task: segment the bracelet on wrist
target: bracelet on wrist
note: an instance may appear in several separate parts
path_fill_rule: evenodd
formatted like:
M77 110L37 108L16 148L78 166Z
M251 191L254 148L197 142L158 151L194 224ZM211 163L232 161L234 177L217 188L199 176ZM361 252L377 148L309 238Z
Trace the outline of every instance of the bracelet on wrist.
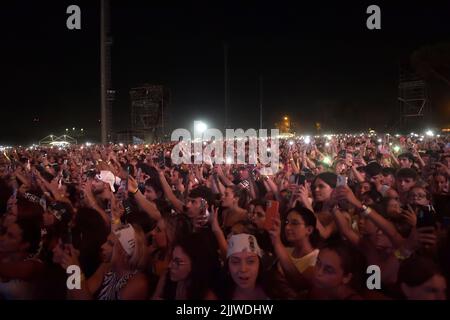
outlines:
M367 217L371 213L372 209L369 207L365 205L362 205L361 210L360 208L360 213L363 217Z

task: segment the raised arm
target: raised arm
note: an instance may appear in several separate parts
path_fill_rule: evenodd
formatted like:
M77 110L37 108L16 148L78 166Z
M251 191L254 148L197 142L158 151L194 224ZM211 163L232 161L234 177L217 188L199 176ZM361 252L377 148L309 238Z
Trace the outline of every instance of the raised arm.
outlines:
M279 260L282 269L287 280L296 287L301 288L309 287L310 285L309 281L301 274L292 261L287 250L281 241L280 235L281 231L281 222L278 218L274 220L273 228L269 232L271 238L275 253Z
M395 247L397 248L401 247L404 241L403 237L396 230L394 225L379 214L372 208L364 206L355 196L351 190L348 186L344 186L336 188L336 199L339 201L347 200L351 204L355 206L357 211L361 213L362 216L369 219L389 237Z
M177 212L183 212L184 203L176 197L167 181L163 171L157 168L159 175L160 181L165 195L168 201L170 202Z
M138 184L134 178L130 176L128 180L128 191L132 194L138 205L141 209L147 213L150 217L156 221L160 220L161 219L161 215L155 204L145 198L145 197L139 189Z
M359 246L361 238L360 238L359 234L354 231L351 227L348 220L346 218L343 211L342 211L336 206L332 211L333 216L337 227L340 234L348 240L351 244L355 246Z

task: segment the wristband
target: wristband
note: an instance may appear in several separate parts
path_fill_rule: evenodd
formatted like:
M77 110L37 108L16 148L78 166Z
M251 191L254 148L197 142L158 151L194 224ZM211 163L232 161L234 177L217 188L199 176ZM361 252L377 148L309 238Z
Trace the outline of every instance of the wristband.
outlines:
M134 195L139 191L139 188L135 188L137 189L131 193Z
M396 249L398 250L395 250L394 254L398 260L405 260L409 258L412 254L412 252L406 249L403 249L403 253L400 249Z
M372 210L371 208L364 205L362 205L362 208L360 212L362 216L367 217L369 215Z

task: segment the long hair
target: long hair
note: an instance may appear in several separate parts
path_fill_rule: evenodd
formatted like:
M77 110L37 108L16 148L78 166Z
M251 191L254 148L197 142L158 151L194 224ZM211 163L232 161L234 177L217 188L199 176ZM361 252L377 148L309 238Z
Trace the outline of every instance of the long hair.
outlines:
M176 244L174 247L180 247L183 251L191 260L191 271L186 282L187 284L187 300L200 300L204 299L209 289L214 287L213 279L217 275L219 270L218 257L208 245L201 233L196 234L192 234ZM174 283L169 279L167 279L165 291L165 296L167 296L167 289L174 288Z
M235 186L231 187L232 190L235 198L238 198L238 206L241 208L246 208L249 201L249 195L247 190L238 186Z
M340 239L332 241L330 241L320 250L329 250L335 252L340 258L341 262L341 266L343 270L344 275L352 274L352 277L350 281L349 286L353 289L358 291L362 289L364 283L365 275L366 260L363 254L353 247L347 243Z
M145 235L141 227L135 224L132 225L135 233L135 246L134 250L133 255L128 258L128 266L130 270L143 270L146 266L147 259L146 242Z
M225 262L223 270L224 279L223 292L223 297L219 297L222 299L228 300L232 299L233 294L236 288L236 285L234 281L231 276L228 263L229 263L229 257ZM266 274L264 270L262 259L258 257L259 264L258 273L255 285L254 287L261 286L266 293L267 291L265 286L266 282L265 280L266 278Z

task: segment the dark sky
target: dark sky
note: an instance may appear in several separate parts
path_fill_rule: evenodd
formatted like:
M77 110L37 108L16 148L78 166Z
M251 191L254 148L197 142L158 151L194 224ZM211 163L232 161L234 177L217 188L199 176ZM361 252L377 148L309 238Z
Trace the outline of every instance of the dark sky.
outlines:
M397 107L398 64L401 59L408 58L413 50L422 46L450 40L450 5L448 1L411 3L407 1L358 1L353 4L341 1L201 1L116 1L112 0L112 30L114 39L112 58L112 81L118 95L113 108L114 128L120 130L129 127L130 89L143 83L164 84L171 92L171 123L173 127L188 127L194 119L202 119L219 129L223 124L223 42L229 44L230 127L258 128L258 77L262 73L264 81L264 127L269 128L285 113L307 131L315 120L322 122L325 129L332 128L333 119L341 108L352 114L341 126L350 129L372 126L380 128L395 122ZM34 143L47 134L63 134L64 128L83 127L91 139L99 138L100 98L99 17L100 1L11 1L3 3L0 11L1 57L1 94L0 143ZM66 7L74 3L81 7L82 30L73 31L66 29ZM381 8L382 29L373 31L366 29L366 7L377 3ZM40 122L32 122L37 116Z

